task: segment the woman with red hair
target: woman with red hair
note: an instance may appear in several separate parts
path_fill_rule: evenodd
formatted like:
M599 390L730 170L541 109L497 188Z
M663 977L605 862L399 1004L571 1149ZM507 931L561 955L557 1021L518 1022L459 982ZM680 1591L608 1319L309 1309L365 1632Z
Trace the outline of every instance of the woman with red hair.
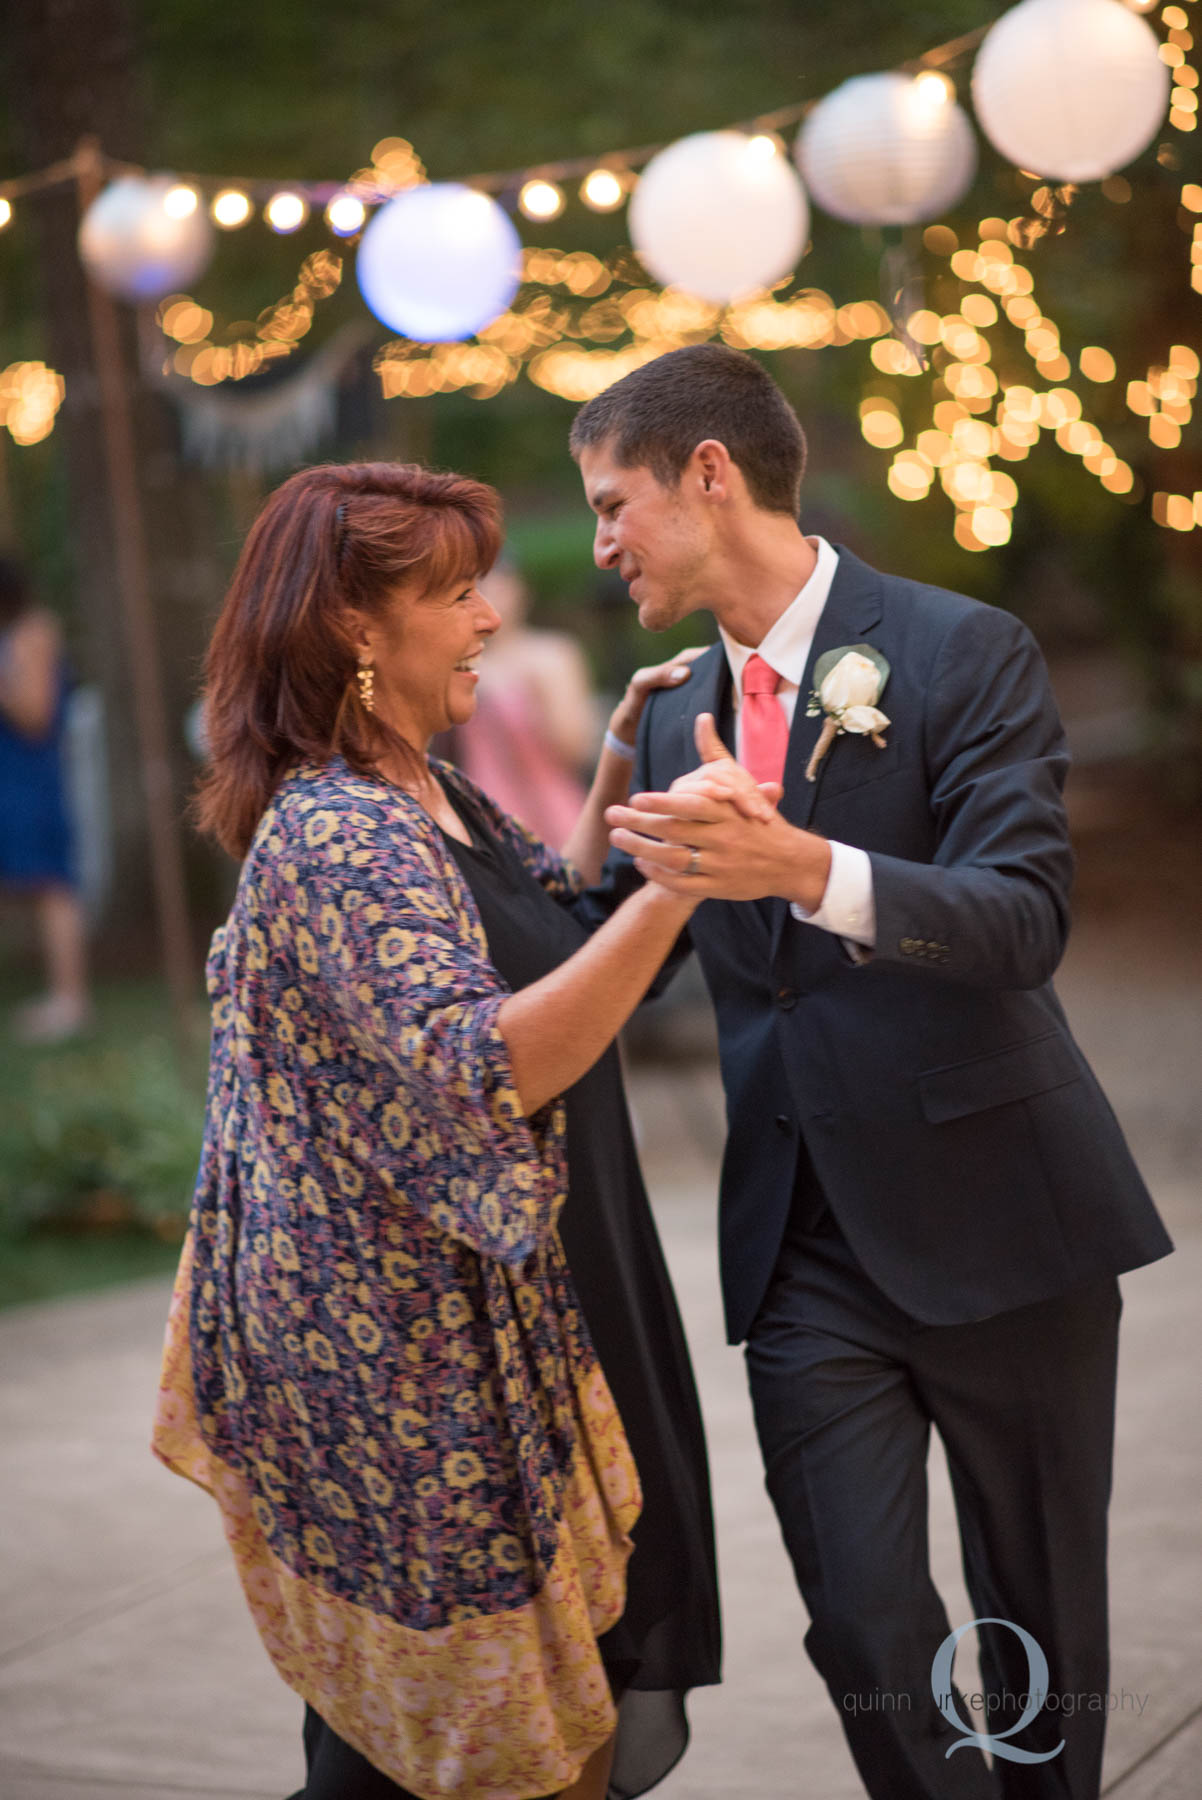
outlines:
M635 728L648 687L686 676L681 662L639 673L621 703L565 861L525 833L464 777L426 754L430 737L471 718L478 660L499 620L477 585L501 544L499 500L480 483L404 465L366 464L304 470L275 492L250 533L210 647L206 705L212 764L198 802L201 825L244 861L236 899L208 959L213 1031L206 1136L169 1326L154 1444L158 1456L217 1498L252 1614L280 1674L306 1701L307 1800L638 1795L659 1779L685 1748L684 1691L719 1678L717 1601L704 1440L685 1342L635 1159L612 1041L670 952L693 906L651 883L590 938L572 913L583 878L597 878L608 841L603 809L625 797Z

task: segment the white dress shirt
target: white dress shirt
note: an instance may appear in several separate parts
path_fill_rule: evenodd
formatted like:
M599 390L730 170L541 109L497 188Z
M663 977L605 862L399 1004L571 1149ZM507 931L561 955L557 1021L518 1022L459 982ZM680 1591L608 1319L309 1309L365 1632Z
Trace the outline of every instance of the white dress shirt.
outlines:
M742 757L742 679L750 655L757 654L781 677L777 693L790 729L817 624L825 605L838 564L838 554L824 538L812 537L807 540L817 552L817 562L806 583L756 647L741 645L719 626L731 673L736 721L736 755ZM870 858L865 851L832 840L830 873L820 906L810 914L793 902L790 911L796 920L833 933L855 945L872 948L876 936L875 905Z

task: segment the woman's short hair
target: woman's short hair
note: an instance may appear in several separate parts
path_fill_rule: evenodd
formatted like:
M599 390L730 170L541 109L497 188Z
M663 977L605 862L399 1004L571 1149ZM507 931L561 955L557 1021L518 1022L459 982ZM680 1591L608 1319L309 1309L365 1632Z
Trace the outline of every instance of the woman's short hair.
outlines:
M570 448L577 461L583 449L605 445L622 467L647 467L663 485L675 487L696 445L709 438L722 442L742 474L753 502L763 510L798 515L807 441L795 412L768 373L750 356L718 344L698 344L671 351L644 364L587 402L576 415L571 429Z
M193 808L198 824L235 856L242 856L283 774L295 763L340 752L358 773L369 774L386 748L412 755L418 750L357 702L354 618L383 616L402 587L422 595L477 576L493 565L502 537L500 500L494 490L474 480L413 465L380 462L316 466L293 475L270 496L247 537L211 641L205 671L204 726L211 760Z

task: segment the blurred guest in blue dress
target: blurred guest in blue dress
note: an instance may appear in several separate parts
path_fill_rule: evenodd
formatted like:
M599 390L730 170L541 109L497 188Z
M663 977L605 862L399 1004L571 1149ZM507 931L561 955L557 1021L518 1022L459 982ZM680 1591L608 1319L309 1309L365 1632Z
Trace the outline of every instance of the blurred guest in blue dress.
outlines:
M33 902L47 979L47 993L17 1010L13 1020L14 1034L27 1043L54 1043L74 1035L87 1027L91 1011L87 977L85 916L77 888L64 770L63 741L70 681L57 620L33 598L24 570L11 559L0 558L0 883L5 893Z

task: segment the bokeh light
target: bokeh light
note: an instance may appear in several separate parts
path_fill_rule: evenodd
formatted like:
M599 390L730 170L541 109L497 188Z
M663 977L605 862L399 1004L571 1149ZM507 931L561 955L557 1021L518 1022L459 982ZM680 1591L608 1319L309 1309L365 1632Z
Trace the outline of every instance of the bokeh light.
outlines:
M65 386L62 376L41 361L28 361L12 364L0 373L0 423L6 426L15 442L23 446L30 446L44 440L53 430L56 414L63 401Z
M200 202L200 197L196 189L188 184L178 184L168 189L163 198L163 209L167 216L174 219L184 219L196 212Z
M580 197L587 206L598 212L610 212L620 207L625 197L626 187L620 176L611 169L600 167L593 170L585 177L580 189Z
M333 196L325 208L325 218L330 230L340 237L351 237L364 227L368 211L358 196L348 192L343 192Z
M556 183L541 177L531 179L524 183L519 193L518 204L524 215L534 221L544 222L556 218L563 210L565 202L562 190Z
M275 193L267 204L264 215L271 229L281 235L291 234L300 228L306 221L309 211L308 203L302 195L292 190L280 190Z
M245 224L252 216L253 208L249 196L239 188L225 188L215 196L210 207L210 213L215 223L221 228L227 230L235 229Z
M1101 346L1087 346L1080 352L1079 363L1081 372L1086 378L1095 383L1103 383L1111 381L1115 378L1116 366L1114 357Z

